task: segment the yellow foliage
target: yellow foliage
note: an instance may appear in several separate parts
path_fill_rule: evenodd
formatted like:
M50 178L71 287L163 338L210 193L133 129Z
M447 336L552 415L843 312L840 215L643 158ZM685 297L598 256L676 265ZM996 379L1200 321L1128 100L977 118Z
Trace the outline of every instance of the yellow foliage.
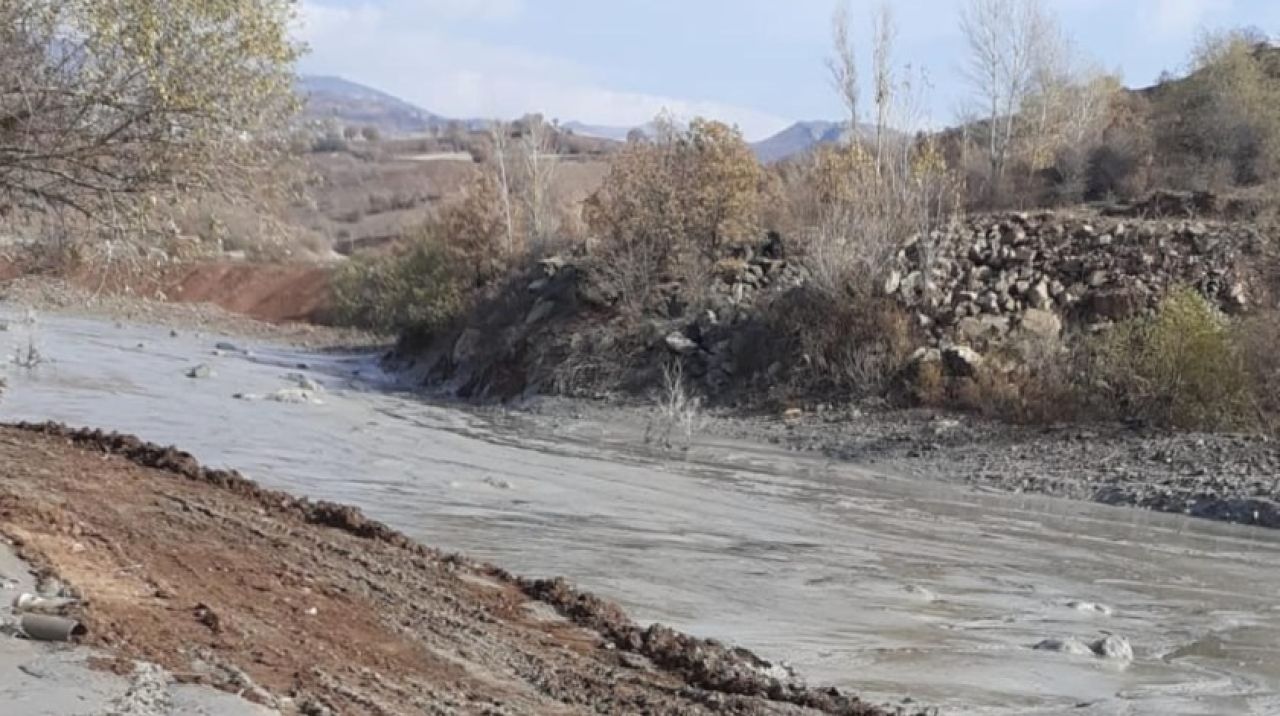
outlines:
M588 201L587 216L590 227L603 239L616 242L653 241L674 252L685 242L714 258L724 246L753 239L759 231L760 202L765 175L738 131L721 123L695 119L686 132L670 131L655 141L634 141L613 157L604 185Z
M1190 428L1212 428L1235 425L1245 420L1250 404L1250 384L1240 344L1225 318L1221 316L1207 300L1189 288L1172 292L1161 303L1154 316L1133 319L1114 328L1094 345L1093 367L1097 380L1104 386L1113 404L1158 423Z
M756 240L760 230L762 201L766 191L766 176L738 130L721 123L697 119L683 132L669 125L661 127L657 138L632 141L611 158L610 170L601 187L587 201L583 211L589 228L601 242L608 270L614 271L627 301L642 305L658 278L690 260L705 266L721 258L728 247Z
M0 170L8 177L0 190L0 204L10 201L38 208L72 208L93 219L143 214L149 206L187 190L209 188L221 191L261 183L298 103L293 91L294 63L301 49L289 36L296 9L291 0L0 0L0 67L25 81L0 93L0 143L26 147L26 152L0 157Z

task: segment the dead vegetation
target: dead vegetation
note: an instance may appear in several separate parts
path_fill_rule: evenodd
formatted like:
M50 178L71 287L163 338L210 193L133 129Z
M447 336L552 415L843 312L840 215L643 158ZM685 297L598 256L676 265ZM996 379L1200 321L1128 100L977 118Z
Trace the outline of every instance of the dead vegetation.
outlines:
M702 420L702 399L694 395L685 377L682 364L678 361L671 361L663 365L656 409L646 428L644 442L649 445L654 445L668 450L677 449L688 451Z

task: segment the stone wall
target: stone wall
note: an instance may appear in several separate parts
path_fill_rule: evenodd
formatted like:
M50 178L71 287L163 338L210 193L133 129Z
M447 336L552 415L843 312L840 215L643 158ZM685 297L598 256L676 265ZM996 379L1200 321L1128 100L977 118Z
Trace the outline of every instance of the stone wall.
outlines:
M900 253L882 288L907 308L935 345L960 344L981 348L1018 331L1057 335L1067 325L1091 331L1153 308L1173 285L1191 286L1230 313L1247 310L1254 291L1248 276L1249 260L1260 256L1263 238L1256 227L1245 223L1131 219L1044 212L976 216L956 227L915 242Z

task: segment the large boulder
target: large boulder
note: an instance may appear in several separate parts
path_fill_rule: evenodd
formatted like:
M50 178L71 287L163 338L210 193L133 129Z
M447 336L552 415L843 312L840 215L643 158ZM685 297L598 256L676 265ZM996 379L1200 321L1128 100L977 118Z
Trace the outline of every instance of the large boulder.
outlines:
M1088 322L1095 322L1105 320L1120 320L1131 317L1141 311L1145 304L1144 299L1135 291L1129 288L1118 288L1120 289L1097 290L1086 293L1082 305L1082 315Z
M958 377L971 377L976 376L983 364L983 358L978 352L967 346L950 346L942 349L941 354L943 364L949 374Z
M1019 326L1022 331L1037 337L1045 339L1056 339L1061 335L1063 327L1061 319L1054 312L1032 308L1027 310L1022 314Z
M664 342L667 348L671 351L677 354L684 355L692 353L698 350L698 344L681 332L676 331L670 333L665 337Z

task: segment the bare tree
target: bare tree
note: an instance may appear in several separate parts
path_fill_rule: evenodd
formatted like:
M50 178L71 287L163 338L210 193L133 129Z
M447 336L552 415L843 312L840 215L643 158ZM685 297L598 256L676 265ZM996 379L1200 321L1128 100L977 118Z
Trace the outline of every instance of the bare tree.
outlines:
M832 16L833 54L827 61L831 81L845 106L848 116L848 142L857 142L859 124L859 83L856 56L851 36L851 25L849 9L849 0L840 0Z
M535 247L541 247L556 230L554 221L552 189L558 165L554 144L555 129L536 114L525 121L526 127L520 143L523 176L522 197L528 221L528 239Z
M513 189L511 173L508 168L510 149L510 126L503 122L495 121L490 124L490 134L494 145L492 158L497 174L497 187L503 211L505 238L504 249L508 256L515 252L515 229L512 202Z
M876 8L873 17L873 65L876 113L876 168L878 173L882 171L883 167L890 112L894 102L894 79L891 61L896 29L891 8L887 2L881 2Z
M933 143L912 141L907 135L894 133L891 128L919 126L925 105L923 93L930 84L924 72L914 73L908 68L897 77L892 69L893 21L888 6L881 6L874 17L872 33L877 135L874 156L856 139L856 123L851 122L850 141L838 147L825 147L816 152L802 182L809 187L791 208L802 223L807 265L813 278L812 286L834 298L869 297L885 285L878 280L889 270L897 253L909 242L919 247L932 240L936 230L950 219L956 208L957 185ZM855 120L857 116L857 67L849 35L847 3L840 4L833 18L833 60L829 63L835 87Z
M986 140L990 174L989 197L994 200L1000 190L1023 103L1033 90L1036 73L1043 66L1056 35L1055 22L1045 9L1042 0L968 0L961 13L961 27L969 47L969 56L965 70L984 107Z

